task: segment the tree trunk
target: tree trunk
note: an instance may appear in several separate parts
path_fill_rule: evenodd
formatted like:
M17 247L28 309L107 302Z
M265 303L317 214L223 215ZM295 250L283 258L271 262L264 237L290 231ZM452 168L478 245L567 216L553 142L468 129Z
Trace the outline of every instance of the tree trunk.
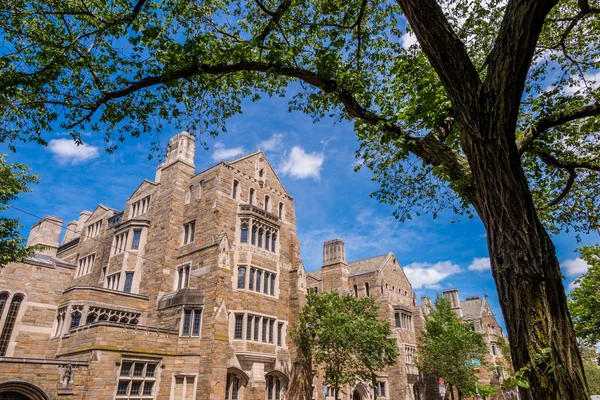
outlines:
M454 393L454 386L452 385L451 384L449 388L450 390L450 396L452 400L455 400Z
M553 243L538 218L523 170L514 140L514 126L512 132L499 132L507 125L495 124L496 134L488 134L491 125L483 121L482 136L463 133L462 142L472 167L473 185L468 195L476 209L485 227L492 270L508 332L513 362L516 371L529 364L542 349L548 348L552 350L540 364L529 369L526 375L532 385L530 390L521 389L521 399L545 400L588 399L586 382L583 367L569 313L559 264Z

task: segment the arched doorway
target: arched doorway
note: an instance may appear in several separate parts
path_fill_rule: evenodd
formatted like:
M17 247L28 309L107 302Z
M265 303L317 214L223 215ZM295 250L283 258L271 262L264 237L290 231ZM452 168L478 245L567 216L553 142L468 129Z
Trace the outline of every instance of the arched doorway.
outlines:
M48 400L48 397L41 389L34 385L26 382L12 381L14 382L7 382L0 384L0 400Z
M362 398L359 392L357 391L359 390L354 390L353 396L352 400L362 400Z
M366 386L362 383L358 383L353 391L352 400L368 400L372 397L369 396L369 391Z

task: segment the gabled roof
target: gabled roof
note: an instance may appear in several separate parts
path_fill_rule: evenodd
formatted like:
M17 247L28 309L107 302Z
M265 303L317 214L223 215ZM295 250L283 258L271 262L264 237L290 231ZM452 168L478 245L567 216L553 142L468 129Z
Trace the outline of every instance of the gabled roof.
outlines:
M348 264L349 276L352 276L379 271L390 256L394 256L392 252L386 254L354 261ZM321 281L321 269L318 270L309 272L308 277Z
M151 181L147 179L144 179L133 192L131 196L129 196L127 200L131 199L144 184L149 184L153 186L157 186L158 184L158 183Z
M285 187L279 178L275 170L266 156L262 150L258 149L256 151L233 160L225 163L232 165L257 155L262 154L263 158L266 160L267 164L272 171L277 181L283 189L284 193L290 197L292 197L287 191Z
M463 318L466 320L473 320L481 318L482 314L483 306L484 299L478 297L476 298L471 298L467 300L460 302L463 314Z
M98 215L96 213L100 210L104 213L111 210L115 212L116 213L120 212L119 210L109 207L106 206L102 204L98 204L97 206L87 219L86 222L94 218Z

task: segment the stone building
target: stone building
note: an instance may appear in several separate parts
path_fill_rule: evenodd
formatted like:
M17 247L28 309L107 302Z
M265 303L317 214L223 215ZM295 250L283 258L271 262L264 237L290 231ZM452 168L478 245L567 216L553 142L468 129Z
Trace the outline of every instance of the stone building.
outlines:
M288 332L306 295L305 274L300 260L293 197L288 194L262 152L258 151L230 162L221 162L201 172L194 172L194 137L183 132L170 140L165 162L157 168L155 181L144 180L119 210L100 205L94 211L82 211L78 220L68 223L62 243L58 241L63 220L48 216L31 228L28 245L44 244L45 250L21 263L10 264L0 270L0 399L133 399L280 400L289 382L294 354Z
M389 321L398 347L399 357L396 364L377 377L377 383L375 389L366 384L360 383L355 387L344 388L340 394L340 400L372 399L374 391L379 399L404 399L417 400L424 399L425 389L419 373L415 365L415 355L417 347L415 323L418 319L415 314L417 310L411 284L408 280L394 254L390 253L347 263L343 239L334 239L323 243L323 264L320 270L308 273L307 282L308 290L318 292L336 290L343 293L349 293L357 297L372 296L378 305L381 318ZM314 398L323 399L324 376L315 370L314 385ZM333 399L332 389L326 388L328 395L325 400Z

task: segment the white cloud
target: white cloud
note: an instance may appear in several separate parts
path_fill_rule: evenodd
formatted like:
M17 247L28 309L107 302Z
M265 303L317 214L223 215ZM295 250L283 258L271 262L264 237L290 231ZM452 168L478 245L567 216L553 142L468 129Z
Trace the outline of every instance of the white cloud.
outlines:
M294 146L287 157L287 159L283 161L280 167L281 173L298 179L312 178L316 180L320 180L320 171L324 161L325 157L323 153L314 152L312 153L306 153L302 147Z
M568 292L569 292L576 288L580 286L579 282L575 281L571 282L568 286Z
M575 259L570 259L562 262L561 265L565 271L567 275L571 276L580 275L588 271L589 267L590 267L588 263L580 258Z
M419 262L406 265L403 269L409 280L413 284L413 289L426 288L439 288L439 282L451 275L462 272L459 266L449 261L443 261L433 264L427 262L419 263Z
M215 161L218 161L231 159L244 153L243 147L239 146L240 147L226 148L222 142L219 142L214 145L214 151L211 158Z
M280 149L282 141L284 135L279 133L273 133L273 135L268 139L259 143L258 146L261 149L265 151L271 151L275 150Z
M474 258L471 263L468 267L468 270L471 271L483 272L488 271L491 269L490 263L490 259L486 257L484 258Z
M48 148L54 155L58 163L63 164L79 164L93 159L99 157L99 151L97 147L85 144L78 145L73 139L52 139L48 144Z
M417 39L414 33L415 32L409 31L411 32L406 32L401 38L402 47L407 50L413 45L418 43Z

